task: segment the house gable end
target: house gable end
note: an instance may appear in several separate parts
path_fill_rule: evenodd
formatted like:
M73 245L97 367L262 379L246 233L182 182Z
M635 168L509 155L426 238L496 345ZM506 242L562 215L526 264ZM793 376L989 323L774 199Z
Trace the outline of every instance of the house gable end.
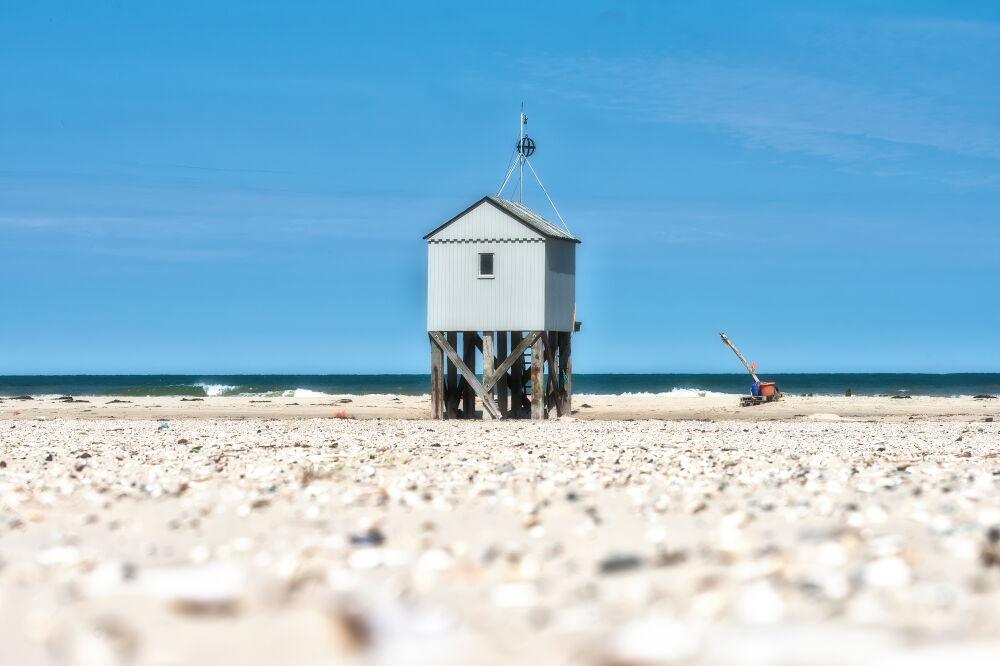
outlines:
M429 242L448 241L487 240L544 240L545 236L532 226L515 216L487 197L484 197L424 237Z

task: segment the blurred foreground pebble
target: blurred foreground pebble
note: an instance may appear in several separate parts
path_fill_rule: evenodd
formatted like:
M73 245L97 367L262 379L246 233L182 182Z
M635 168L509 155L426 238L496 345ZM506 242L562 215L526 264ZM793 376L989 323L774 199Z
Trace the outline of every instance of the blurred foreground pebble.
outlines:
M632 666L670 664L1000 663L1000 423L779 421L775 422L448 422L244 419L232 421L171 419L167 429L158 421L54 419L5 422L0 432L0 639L4 664L498 664L527 659L528 663Z

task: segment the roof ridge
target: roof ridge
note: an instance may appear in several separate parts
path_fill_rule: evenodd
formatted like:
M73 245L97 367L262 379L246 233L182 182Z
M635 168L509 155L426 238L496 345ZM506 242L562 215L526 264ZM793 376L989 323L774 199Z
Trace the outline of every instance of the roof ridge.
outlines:
M491 201L547 237L566 240L571 240L579 243L580 240L567 231L561 228L521 202L517 202L495 196L487 195L485 198Z
M488 202L540 234L546 238L570 241L580 243L581 241L570 233L562 229L527 206L520 202L516 202L490 195L486 195L463 211L423 237L428 240L442 230L484 202Z

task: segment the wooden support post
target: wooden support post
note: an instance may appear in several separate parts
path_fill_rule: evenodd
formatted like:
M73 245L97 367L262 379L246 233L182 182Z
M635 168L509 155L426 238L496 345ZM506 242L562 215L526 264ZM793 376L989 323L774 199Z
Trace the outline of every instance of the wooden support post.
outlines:
M562 416L560 410L560 402L558 394L558 367L556 362L557 354L556 343L557 345L557 332L550 331L543 335L548 374L546 379L545 396L546 411L553 407L556 408L557 415Z
M446 358L447 372L446 383L447 389L445 411L446 418L457 418L458 403L460 398L457 366L452 362L450 358ZM449 331L447 334L447 342L453 350L458 350L458 331Z
M559 363L560 375L562 379L562 388L561 392L562 400L562 408L561 412L565 415L572 415L572 359L571 348L572 332L559 332Z
M494 352L496 337L496 333L492 331L487 331L482 333L482 351L483 355L482 374L484 387L489 391L495 382L493 378L495 362L495 356Z
M515 419L522 415L523 392L523 360L520 355L511 366L511 377L510 381L511 399L511 405L510 412ZM511 331L511 346L515 351L519 348L522 341L522 333L519 331Z
M498 406L502 415L506 417L508 413L508 390L507 373L503 372L496 383L496 391ZM508 339L509 333L506 331L499 331L497 341L497 357L506 360L508 347Z
M564 412L563 391L563 378L561 352L561 334L555 331L550 334L553 345L553 355L555 362L555 366L549 370L554 374L554 380L553 384L556 410L559 416L567 416Z
M476 349L475 342L478 337L476 333L469 331L462 332L463 342L463 362L470 370L473 375L475 375L476 365ZM474 418L475 412L475 392L469 380L463 377L464 381L463 402L464 417L468 419Z
M492 386L495 382L493 378L495 361L494 351L496 342L496 333L493 331L485 331L482 335L482 347L483 361L482 370L483 384L485 389L491 396L495 396ZM486 415L484 409L484 417Z
M444 416L444 381L443 352L440 348L429 335L429 339L431 350L431 415L432 419L442 419Z
M543 377L544 345L542 336L538 336L532 345L531 358L531 418L534 420L539 420L544 418L544 394Z
M431 338L455 365L461 374L466 385L470 387L482 399L484 411L492 418L496 419L500 418L500 412L493 398L484 388L472 369L458 356L457 351L449 345L440 332L430 332Z
M518 343L513 350L499 366L495 368L493 375L493 380L483 385L488 389L494 385L497 379L511 367L518 360L523 360L522 356L527 349L533 344L537 336L542 334L539 332L532 332Z

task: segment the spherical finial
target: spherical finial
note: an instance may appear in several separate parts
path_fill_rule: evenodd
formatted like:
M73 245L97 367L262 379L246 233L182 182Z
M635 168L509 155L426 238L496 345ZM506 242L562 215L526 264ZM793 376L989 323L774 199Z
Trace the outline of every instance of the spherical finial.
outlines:
M522 140L518 142L517 147L518 153L527 157L532 156L536 149L536 145L533 139L525 135Z

